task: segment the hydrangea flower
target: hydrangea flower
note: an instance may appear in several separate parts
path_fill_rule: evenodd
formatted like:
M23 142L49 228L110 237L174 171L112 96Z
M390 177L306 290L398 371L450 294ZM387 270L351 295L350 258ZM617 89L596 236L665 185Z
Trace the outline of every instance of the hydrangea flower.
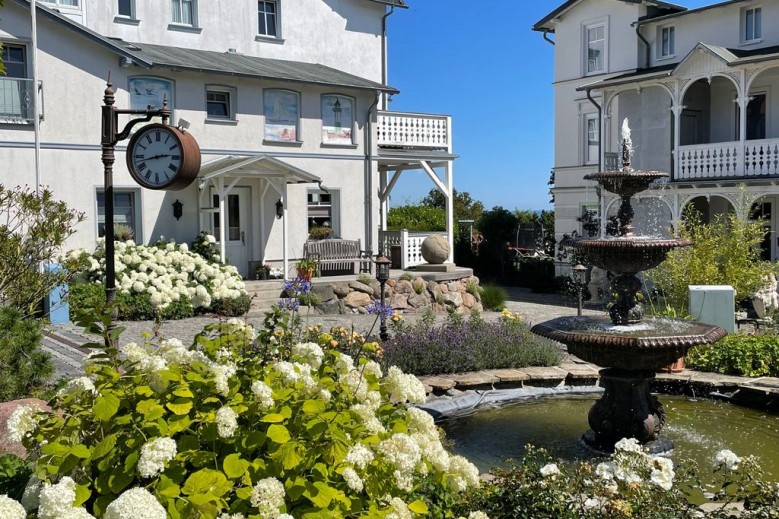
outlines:
M273 477L269 477L261 480L253 487L250 499L251 505L257 508L259 514L262 519L275 519L279 514L280 509L284 504L285 491L284 486L280 481Z
M479 473L478 468L465 458L461 456L450 456L450 468L447 476L447 480L455 492L460 492L472 487L477 487L479 484Z
M654 484L665 490L669 490L672 488L675 475L673 468L673 462L669 458L659 457L652 457L652 471L650 475L650 481Z
M34 431L38 423L42 418L43 409L38 404L32 404L28 405L23 405L16 408L7 420L8 440L12 442L21 442L23 438L33 431Z
M364 485L362 480L355 470L351 467L348 467L343 470L342 475L348 487L355 492L358 493L362 492Z
M561 471L556 463L549 463L540 468L540 473L544 478L551 477L553 480L556 476L561 474Z
M225 438L232 438L238 428L238 421L237 423L238 414L231 408L227 406L223 406L217 411L216 416L217 431L220 437Z
M140 457L137 466L139 473L143 478L151 478L164 471L167 463L174 459L177 453L177 444L172 438L166 437L160 437L145 443L142 448Z
M299 343L293 346L291 352L293 356L305 359L306 361L312 368L317 369L321 366L324 354L321 348L318 344L311 342L306 343Z
M97 394L97 391L93 381L87 377L78 377L69 381L63 388L58 391L58 395L63 395L79 393Z
M720 465L724 465L727 470L737 470L740 462L741 462L741 458L731 451L727 449L723 449L716 454L715 459L716 463Z
M384 384L389 398L392 402L402 402L421 403L426 400L426 393L423 385L415 376L405 374L396 366L391 366L387 375L384 380Z
M44 484L40 494L40 498L38 512L39 519L58 519L61 517L67 517L66 513L70 511L76 498L75 488L76 484L72 478L65 476L57 484Z
M363 470L374 460L375 456L373 452L362 444L356 444L350 448L345 459L346 462L351 464L361 470Z
M18 502L10 498L6 495L0 495L0 517L7 519L26 519L27 513L23 506Z
M266 409L274 405L274 401L272 395L272 389L262 381L254 381L251 386L251 390L261 408Z
M103 519L167 519L167 514L164 508L150 492L143 488L138 487L127 490L116 499L107 506Z

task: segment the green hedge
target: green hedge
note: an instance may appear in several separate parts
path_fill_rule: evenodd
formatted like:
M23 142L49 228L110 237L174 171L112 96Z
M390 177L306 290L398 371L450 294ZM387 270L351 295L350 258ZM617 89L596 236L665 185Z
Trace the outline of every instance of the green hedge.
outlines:
M686 364L691 368L702 371L732 375L752 377L769 376L779 376L779 337L775 335L762 334L758 335L746 335L737 334L727 336L723 339L711 345L699 346L691 350L686 357Z

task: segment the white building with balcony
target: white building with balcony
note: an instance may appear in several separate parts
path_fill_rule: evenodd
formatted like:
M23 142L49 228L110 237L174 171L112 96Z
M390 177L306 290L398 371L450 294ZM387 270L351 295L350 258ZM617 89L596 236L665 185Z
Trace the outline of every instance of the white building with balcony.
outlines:
M664 233L680 218L685 207L691 204L707 218L736 208L742 184L759 198L750 215L763 217L770 232L763 245L763 258L775 261L779 258L777 239L779 192L779 32L771 29L779 22L779 1L731 0L693 9L655 0L568 0L533 26L555 45L555 132L554 189L557 238L565 233L584 232L577 218L587 211L598 210L602 214L615 214L619 205L611 194L598 192L593 184L581 178L587 173L616 168L622 120L628 118L635 150L631 165L636 169L670 172L670 181L644 194L637 205L637 223L643 223L645 232Z
M451 117L386 111L387 96L398 92L387 84L387 19L407 7L404 0L40 0L35 11L37 40L33 40L30 0L8 0L0 11L0 40L6 73L0 80L0 185L50 186L55 196L87 215L68 245L91 248L104 232L104 183L100 141L103 94L110 73L118 108L160 107L166 99L175 125L185 120L201 148L202 164L198 180L180 192L143 189L131 179L125 163L126 140L118 143L114 173L116 221L132 229L136 242L151 243L163 236L189 243L202 229L219 237L222 252L244 276L250 276L250 262L284 265L301 256L311 226L331 226L334 236L361 241L363 248L379 252L379 233L386 220L386 199L402 173L413 168L427 173L448 196L452 191ZM180 217L174 217L173 203L182 206ZM119 129L130 119L122 117Z

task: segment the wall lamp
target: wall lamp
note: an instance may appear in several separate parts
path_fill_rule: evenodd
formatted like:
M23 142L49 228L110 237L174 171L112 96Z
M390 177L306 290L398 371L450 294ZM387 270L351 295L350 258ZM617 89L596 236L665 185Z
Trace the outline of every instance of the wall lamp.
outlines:
M284 214L284 204L280 198L276 203L275 205L276 209L276 215L277 219L281 219Z

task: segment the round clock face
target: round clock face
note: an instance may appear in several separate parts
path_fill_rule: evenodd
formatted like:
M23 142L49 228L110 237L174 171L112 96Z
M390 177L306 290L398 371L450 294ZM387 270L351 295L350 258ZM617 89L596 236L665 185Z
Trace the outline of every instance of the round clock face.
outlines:
M182 155L182 144L172 130L163 126L154 125L150 128L143 128L135 135L131 146L128 150L132 164L130 170L138 183L151 188L163 188L174 180L181 165Z

